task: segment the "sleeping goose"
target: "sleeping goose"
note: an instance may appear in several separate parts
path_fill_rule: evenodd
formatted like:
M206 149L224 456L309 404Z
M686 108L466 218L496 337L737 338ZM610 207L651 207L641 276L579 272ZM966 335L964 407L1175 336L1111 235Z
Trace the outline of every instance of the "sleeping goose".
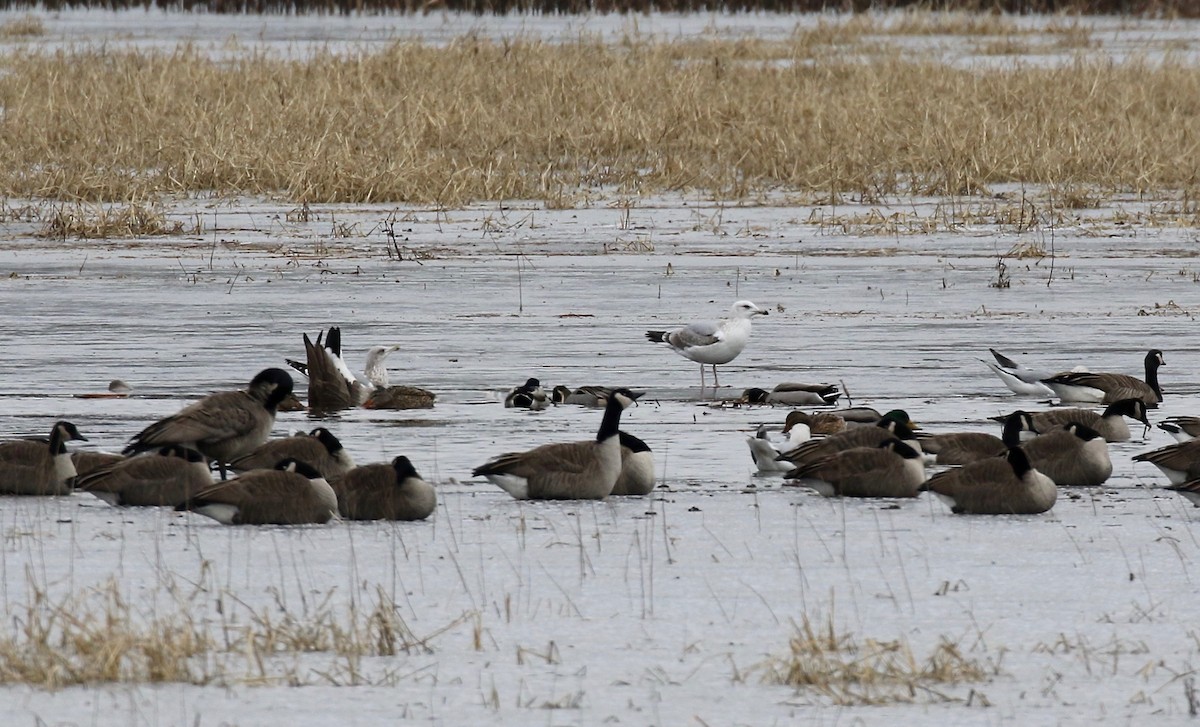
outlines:
M1022 447L1013 447L1001 456L981 460L936 474L922 486L920 490L932 492L949 505L953 513L978 514L1038 514L1048 511L1057 501L1057 488L1054 481L1036 469Z
M532 410L541 410L547 408L550 404L549 399L537 378L528 378L526 383L509 391L504 400L504 407L509 408L524 408Z
M651 449L643 440L620 430L618 434L621 447L622 466L620 474L610 494L616 496L637 496L649 494L655 486L654 465Z
M1158 378L1158 368L1166 363L1162 353L1159 349L1151 349L1144 359L1145 381L1127 375L1114 373L1070 372L1060 373L1043 380L1063 402L1110 404L1123 399L1140 398L1149 408L1156 408L1162 400L1162 392Z
M333 485L341 515L350 520L389 520L404 521L423 520L433 513L436 506L436 493L434 487L422 479L406 456L397 456L391 463L366 465L353 468Z
M269 469L286 457L295 458L310 465L323 474L328 481L332 483L354 467L352 458L335 435L324 427L317 427L306 434L301 432L289 437L267 441L251 452L230 462L230 468L238 472L260 469Z
M1167 476L1172 484L1180 484L1190 479L1200 477L1200 439L1165 446L1148 452L1135 455L1132 459L1136 462L1148 462L1154 465Z
M742 403L795 406L820 405L834 405L843 393L836 385L822 384L781 383L769 391L759 388L749 388L744 391L741 399Z
M178 444L195 449L219 464L224 479L226 463L250 453L266 441L274 425L277 405L293 391L292 377L282 369L268 368L256 375L246 390L214 393L188 405L177 413L152 424L133 437L122 453L127 455L171 444Z
M621 414L637 397L627 389L617 389L609 399L597 435L593 440L543 445L527 451L501 455L476 468L472 475L485 477L517 499L602 499L611 494L622 468L619 429Z
M917 451L921 451L914 429L917 428L904 410L892 410L883 416L875 426L866 426L850 428L839 434L807 441L779 456L799 467L810 462L826 457L842 450L858 447L877 447L888 439L894 437L902 440Z
M827 497L837 496L867 498L901 498L916 497L926 475L920 451L893 437L874 447L860 447L843 450L826 457L807 462L786 475L788 483L808 487Z
M1180 415L1168 417L1157 425L1160 429L1167 432L1180 443L1185 442L1200 436L1200 417Z
M694 322L673 330L651 330L646 333L647 340L665 345L680 355L701 364L701 389L705 389L705 365L711 365L714 379L714 389L719 386L716 365L728 363L738 356L747 344L751 331L751 318L756 315L768 315L768 311L747 300L740 300L732 305L727 318L716 321Z
M1030 414L1034 429L1038 432L1046 432L1062 426L1071 421L1078 422L1096 430L1107 442L1123 442L1131 439L1131 432L1124 417L1128 417L1143 423L1148 431L1149 425L1146 405L1141 399L1133 398L1120 400L1109 405L1102 414L1087 409L1075 408L1057 408ZM991 417L996 421L1004 421L1007 417Z
M1010 447L1021 446L1033 466L1060 486L1100 486L1111 476L1113 468L1106 441L1093 429L1077 422L1070 422L1063 426L1023 442L1011 437L1006 429L1005 440Z
M194 497L175 507L180 511L193 511L228 525L266 525L323 524L336 516L338 511L337 497L329 483L311 466L292 458L284 458L271 470L254 470L230 480L217 483L196 493Z
M67 495L71 493L76 471L70 453L66 450L65 442L75 440L88 441L79 432L75 425L67 421L58 421L53 426L48 439L19 439L0 443L0 495Z
M795 466L791 462L779 459L780 455L791 450L810 439L811 433L808 425L793 420L785 431L789 436L787 440L778 445L771 441L768 435L769 430L768 425L759 425L754 436L746 438L753 462L760 474L781 474L791 471Z
M1004 438L982 432L956 432L941 434L919 434L918 439L924 452L934 456L934 463L941 465L963 465L983 459L1001 456L1009 450ZM1036 435L1031 416L1026 412L1018 410L1009 415L1005 420L1005 430L1012 429L1016 432L1008 437L1019 440L1027 435L1031 437Z
M177 506L213 484L212 474L205 457L195 450L177 445L167 445L155 451L128 458L78 477L75 489L89 492L112 506Z

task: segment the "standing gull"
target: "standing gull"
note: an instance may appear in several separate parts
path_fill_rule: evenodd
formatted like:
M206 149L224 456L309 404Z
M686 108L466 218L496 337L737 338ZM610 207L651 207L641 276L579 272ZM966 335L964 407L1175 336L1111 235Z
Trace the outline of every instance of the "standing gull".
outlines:
M650 330L645 334L651 342L666 344L677 353L701 365L701 389L705 388L705 365L712 365L715 390L719 385L716 368L717 364L727 364L739 355L747 343L751 332L751 318L756 315L767 315L768 311L747 300L741 300L732 304L728 317L717 321L692 322L683 327L672 330Z

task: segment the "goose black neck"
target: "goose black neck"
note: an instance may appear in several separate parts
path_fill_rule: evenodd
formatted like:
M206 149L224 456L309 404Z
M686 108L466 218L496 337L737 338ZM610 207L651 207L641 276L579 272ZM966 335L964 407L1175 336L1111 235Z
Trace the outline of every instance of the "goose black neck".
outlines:
M602 442L618 434L619 430L620 418L624 407L620 401L618 396L614 393L607 401L602 421L596 437L596 442Z
M1018 447L1020 443L1020 435L1023 430L1023 424L1024 412L1014 412L1005 421L1001 438L1006 447L1013 448Z
M1145 364L1146 383L1152 388L1156 395L1157 399L1161 402L1163 397L1159 382L1158 375L1159 361L1157 356L1147 357Z
M49 439L49 449L51 456L63 454L67 451L61 428L56 425L52 430Z
M1024 450L1018 446L1010 447L1007 455L1007 459L1015 474L1018 479L1023 478L1033 467Z

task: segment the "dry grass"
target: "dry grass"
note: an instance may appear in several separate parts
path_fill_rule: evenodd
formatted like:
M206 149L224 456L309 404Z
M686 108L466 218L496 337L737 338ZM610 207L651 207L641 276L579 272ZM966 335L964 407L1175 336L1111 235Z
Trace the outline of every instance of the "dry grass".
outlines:
M957 644L943 638L929 655L919 659L904 640L884 642L869 639L859 642L851 634L837 634L831 619L817 628L806 617L790 641L790 653L766 664L766 680L770 683L789 686L819 695L838 705L854 705L925 701L950 701L956 698L942 691L943 687L985 681L996 670L962 654ZM972 690L971 699L986 700Z
M44 216L43 225L37 234L41 237L59 239L75 238L84 239L102 239L173 235L184 232L183 222L169 220L161 210L135 203L127 205L108 207L79 204L70 207L62 206L54 207Z
M461 617L429 637L419 637L410 630L392 599L381 590L365 605L334 606L331 592L318 604L304 606L298 614L278 604L257 610L227 595L215 600L201 590L186 596L172 589L172 598L147 613L130 603L114 581L99 588L53 600L42 590L33 588L28 603L10 610L10 627L0 639L0 684L26 684L45 689L101 683L285 684L295 686L314 684L349 685L395 683L404 660L368 663L368 658L430 653L428 640L466 620ZM327 657L313 661L313 655Z
M0 195L80 201L153 199L165 193L278 194L298 203L392 201L460 205L473 200L542 199L555 206L571 206L578 190L604 186L626 195L690 189L741 200L781 188L822 196L943 195L979 194L998 183L1012 182L1152 194L1194 186L1200 151L1191 121L1200 113L1200 70L1177 62L1076 61L1063 67L965 71L931 60L893 54L849 58L826 54L814 65L808 42L628 42L619 46L587 39L561 45L517 40L493 42L466 37L444 48L407 42L355 57L323 55L296 62L255 55L220 63L186 47L171 53L73 50L54 55L16 54L0 60L0 104L5 110L5 133L0 135Z
M8 39L38 37L45 34L45 27L41 18L31 14L21 16L10 19L0 24L0 37Z

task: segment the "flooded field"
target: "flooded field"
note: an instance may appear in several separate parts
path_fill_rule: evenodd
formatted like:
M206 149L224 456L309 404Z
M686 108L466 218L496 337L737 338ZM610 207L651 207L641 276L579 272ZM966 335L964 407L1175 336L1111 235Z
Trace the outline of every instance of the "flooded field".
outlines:
M1102 488L1063 490L1053 511L1036 517L957 517L928 495L904 502L827 500L756 473L744 440L760 422L782 424L786 409L728 405L744 388L788 381L838 383L855 405L906 409L926 431L999 430L987 417L1045 404L1011 395L981 361L992 347L1039 368L1140 373L1147 349L1163 349L1165 402L1150 418L1200 413L1199 233L1148 200L1116 199L1057 223L1012 228L961 213L947 225L944 208L987 201L901 200L886 206L737 205L690 196L644 200L601 191L568 210L518 202L450 210L373 205L301 208L275 200L175 201L167 210L186 230L178 236L121 240L43 240L36 220L0 223L0 338L7 364L0 392L0 439L46 433L57 419L71 419L89 439L81 447L115 452L147 424L212 391L242 387L260 369L304 356L301 336L340 324L350 364L358 368L369 345L400 345L388 360L392 380L437 392L436 408L411 412L354 410L320 421L302 412L280 413L275 434L326 425L361 464L407 455L439 492L435 516L420 523L336 523L321 527L232 528L164 509L115 509L90 496L0 500L0 599L8 628L0 648L0 719L4 724L187 725L329 724L772 725L807 723L1038 724L1188 722L1200 707L1192 679L1200 653L1195 621L1198 512L1133 455L1173 441L1159 429L1111 447L1115 474ZM568 405L535 412L503 408L503 393L532 375L547 385L624 385L648 392L622 423L653 448L660 485L650 497L591 502L520 503L469 472L494 454L593 436L600 412ZM645 340L645 330L720 316L739 298L764 306L745 352L719 372L723 389L701 391L697 365ZM62 654L106 649L204 634L177 677L116 684L82 675ZM101 13L66 13L61 23L93 39L123 32L140 44L230 33L213 19L174 18L153 33ZM279 47L329 40L306 20L271 19ZM840 666L875 650L900 655L902 666L847 680ZM777 686L770 676L801 662L811 668L813 687ZM956 677L943 682L924 675L932 654L955 655ZM116 377L134 386L130 399L88 399ZM805 649L802 625L830 635L823 649ZM1001 204L1017 204L1022 191L995 189ZM64 688L30 686L40 673ZM361 40L357 25L334 38Z
M153 509L117 511L88 496L0 502L5 609L18 614L39 591L61 599L99 586L118 589L138 620L175 612L184 590L191 616L210 625L361 604L386 596L416 641L397 656L351 660L333 653L283 654L265 666L213 670L215 686L120 686L50 691L12 685L3 712L13 722L264 724L281 704L303 708L297 722L318 725L353 711L359 724L406 716L440 725L470 722L771 724L854 716L937 722L1046 722L1188 714L1187 676L1197 652L1192 623L1194 510L1130 455L1171 441L1161 430L1112 447L1116 472L1104 488L1064 493L1054 511L1039 517L953 517L931 497L906 502L830 501L755 474L743 439L760 422L782 423L784 410L713 406L713 392L699 390L698 366L644 340L645 329L719 315L738 297L767 306L743 355L722 370L718 400L783 381L838 382L858 404L907 409L926 430L991 429L986 417L1038 403L1013 397L980 361L990 345L1037 366L1139 372L1145 349L1164 349L1166 402L1152 417L1200 412L1195 325L1196 243L1194 230L1078 227L1020 235L982 228L927 235L846 235L810 223L807 208L731 208L700 199L557 211L519 205L462 210L402 210L394 230L403 260L381 226L394 208L311 209L305 222L278 205L257 202L178 210L179 219L205 218L204 233L174 239L46 242L11 224L1 250L7 359L0 436L40 433L59 417L75 421L93 448L116 450L147 423L210 391L241 386L258 370L302 355L301 334L340 324L352 365L369 345L399 343L389 362L393 382L425 386L440 395L435 409L417 412L351 411L326 421L360 464L406 454L439 489L439 508L430 522L229 530L204 519ZM521 503L468 473L494 454L594 434L599 412L566 405L536 413L502 408L502 393L530 375L550 385L623 384L649 392L623 424L653 447L662 484L653 496L594 503ZM902 694L920 705L810 711L828 695L763 683L772 659L788 656L788 639L805 618L863 639L904 640L920 660L944 639L989 670L987 680ZM80 399L118 376L135 387L128 400ZM280 414L277 433L316 426L304 412ZM1045 257L1017 257L1032 244L1045 245ZM995 287L1003 256L1010 287Z

